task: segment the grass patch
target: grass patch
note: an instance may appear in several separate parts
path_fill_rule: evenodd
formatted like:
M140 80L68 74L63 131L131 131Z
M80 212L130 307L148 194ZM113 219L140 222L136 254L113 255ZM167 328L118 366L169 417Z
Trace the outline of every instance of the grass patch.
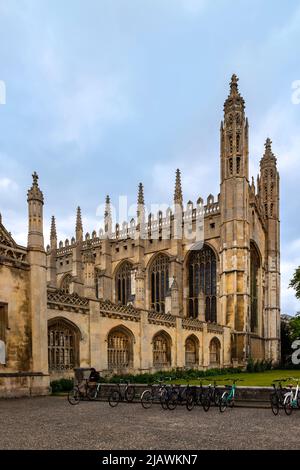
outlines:
M216 376L214 375L205 377L205 380L204 385L208 381L212 382L215 380L222 385L222 381L229 378L233 378L243 379L243 382L237 385L244 386L272 386L272 382L277 379L291 377L300 379L300 370L269 370L271 371L259 372L252 372L250 373L246 372L242 372L238 374L227 374ZM187 384L187 380L180 379L178 380L172 380L173 383L183 384ZM200 380L203 380L204 378L200 378L196 380L190 380L189 383L195 385L199 384Z

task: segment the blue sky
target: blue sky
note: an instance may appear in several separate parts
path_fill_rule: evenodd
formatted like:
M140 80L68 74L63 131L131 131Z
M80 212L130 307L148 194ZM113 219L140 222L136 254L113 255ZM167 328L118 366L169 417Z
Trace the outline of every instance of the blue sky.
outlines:
M119 195L128 195L130 202L135 202L138 182L144 182L146 201L168 203L172 200L175 168L181 167L185 202L219 192L219 127L231 73L235 72L240 78L240 89L245 99L250 126L250 173L256 176L266 137L271 136L281 175L282 308L285 313L300 311L300 305L287 285L295 267L300 265L300 106L292 103L292 83L300 78L300 2L295 0L285 2L274 0L63 0L0 0L0 79L6 83L6 106L0 105L0 209L5 224L19 243L26 243L26 192L31 182L31 172L37 170L45 197L45 229L47 242L51 214L56 215L58 232L61 240L73 235L76 206L81 204L85 231L93 231L101 222L96 210L108 193L116 201Z

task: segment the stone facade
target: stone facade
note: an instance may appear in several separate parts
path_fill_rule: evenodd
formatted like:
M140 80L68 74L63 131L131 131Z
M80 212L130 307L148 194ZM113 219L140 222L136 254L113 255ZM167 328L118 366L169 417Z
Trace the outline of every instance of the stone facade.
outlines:
M280 303L279 176L269 138L266 142L256 186L249 178L248 122L245 116L245 103L238 89L238 78L233 74L230 85L230 92L224 106L224 119L221 125L220 165L221 169L220 193L216 199L210 194L205 204L200 197L195 205L190 201L184 207L180 171L176 172L174 206L165 213L146 218L143 185L139 184L136 219L113 228L110 199L106 198L104 230L84 235L80 207L77 211L75 237L58 244L55 217L52 218L50 244L45 251L43 236L43 196L35 173L28 195L29 229L27 248L19 247L1 223L0 228L0 340L2 347L0 370L0 395L46 393L50 377L69 375L75 366L94 367L104 374L131 372L149 372L177 367L199 368L222 367L246 364L249 358L279 361L280 341ZM204 244L192 244L188 233L202 233Z

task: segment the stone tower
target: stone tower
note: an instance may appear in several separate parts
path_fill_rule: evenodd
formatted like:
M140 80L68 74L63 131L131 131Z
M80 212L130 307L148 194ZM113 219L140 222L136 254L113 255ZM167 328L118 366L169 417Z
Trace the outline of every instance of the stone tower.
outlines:
M27 199L28 203L28 258L30 266L30 272L29 279L30 287L29 291L32 335L32 368L33 372L40 372L44 374L48 374L48 354L46 346L48 341L47 328L47 292L46 269L46 254L44 248L43 225L43 210L44 198L38 184L38 175L34 172L32 185L29 190Z
M267 235L266 242L266 261L265 304L265 329L264 334L267 339L266 348L266 354L270 359L277 360L280 354L279 344L280 338L280 242L279 197L279 174L277 168L277 162L272 150L272 141L268 138L265 144L265 151L260 163L259 196L262 211L266 220Z
M221 177L220 200L221 220L220 235L221 239L220 250L220 302L219 321L232 328L232 359L244 364L247 359L247 323L250 297L248 281L250 251L249 228L249 183L248 140L248 121L245 115L245 102L238 89L238 77L233 74L230 85L230 93L224 105L224 120L221 124Z

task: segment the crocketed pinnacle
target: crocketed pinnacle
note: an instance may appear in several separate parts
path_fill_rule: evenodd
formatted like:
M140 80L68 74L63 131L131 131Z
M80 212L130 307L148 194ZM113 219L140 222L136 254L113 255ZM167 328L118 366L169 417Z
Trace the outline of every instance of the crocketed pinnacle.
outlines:
M183 203L183 199L181 181L181 174L179 169L177 169L176 172L175 190L174 193L174 203L182 205Z
M138 194L138 205L141 206L139 205L143 205L145 204L144 197L144 191L143 184L141 183L139 183Z
M77 211L76 222L76 241L79 241L83 239L83 229L81 213L81 209L78 205Z
M31 201L35 200L40 202L43 203L44 201L43 194L39 187L38 182L39 177L38 176L36 172L35 171L32 175L32 178L33 180L31 188L28 190L27 197L28 202Z
M54 215L53 217L52 215L51 222L50 239L53 240L57 240L56 223Z

